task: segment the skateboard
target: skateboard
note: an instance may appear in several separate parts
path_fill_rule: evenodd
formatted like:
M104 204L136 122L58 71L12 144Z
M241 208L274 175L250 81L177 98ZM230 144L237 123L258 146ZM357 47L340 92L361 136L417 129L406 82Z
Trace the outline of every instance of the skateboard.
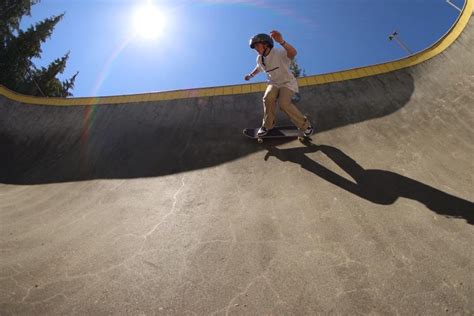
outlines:
M263 143L264 139L271 138L295 138L297 137L300 141L304 141L309 139L309 137L305 136L297 127L293 126L275 126L274 128L270 129L266 135L259 137L257 135L259 128L245 128L242 133L249 138L256 139L259 143Z

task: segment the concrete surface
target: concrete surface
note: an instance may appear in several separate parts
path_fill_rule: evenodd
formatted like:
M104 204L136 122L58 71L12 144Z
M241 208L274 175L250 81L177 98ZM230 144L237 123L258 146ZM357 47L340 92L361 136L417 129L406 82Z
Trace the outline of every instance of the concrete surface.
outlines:
M260 93L158 102L90 107L58 107L27 105L0 96L0 223L0 315L37 314L225 315L230 314L387 314L416 315L473 314L474 212L473 196L474 154L474 86L473 25L472 20L459 39L442 54L418 66L382 75L302 89L301 109L309 114L318 129L312 144L304 145L296 140L259 145L240 134L243 127L258 126L261 116Z

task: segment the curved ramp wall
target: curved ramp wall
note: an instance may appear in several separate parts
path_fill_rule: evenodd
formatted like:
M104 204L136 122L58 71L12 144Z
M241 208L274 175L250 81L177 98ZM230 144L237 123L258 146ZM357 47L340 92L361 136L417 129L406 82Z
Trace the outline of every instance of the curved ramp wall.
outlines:
M472 6L470 0L459 21L447 35L427 51L401 61L345 72L301 79L303 99L299 106L310 115L318 128L312 144L270 142L260 145L240 134L243 127L260 124L262 85L252 85L93 99L49 99L25 97L0 89L0 314L24 315L169 314L177 315L244 314L331 314L472 315L474 220L473 187L474 127L474 75ZM345 73L353 79L335 78Z
M0 86L0 139L2 143L0 182L22 184L60 182L104 178L128 178L157 176L212 166L243 157L260 149L248 144L240 133L244 127L259 126L262 114L261 99L265 84L255 84L99 98L42 98L19 95ZM314 122L318 133L400 112L409 103L416 109L414 113L401 112L402 118L394 132L403 133L402 127L428 128L434 118L442 116L444 123L472 130L473 79L472 24L469 20L472 14L473 1L469 0L458 20L445 36L429 48L405 59L377 65L299 79L303 98L299 106ZM473 136L459 129L456 140L470 145ZM288 120L280 114L279 123L283 124Z

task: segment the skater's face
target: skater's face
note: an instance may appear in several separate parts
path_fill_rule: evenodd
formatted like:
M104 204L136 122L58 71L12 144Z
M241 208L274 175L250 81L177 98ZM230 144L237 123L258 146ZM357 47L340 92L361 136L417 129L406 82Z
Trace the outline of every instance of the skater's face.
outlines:
M259 55L263 55L267 47L267 45L262 43L256 43L254 47L254 48Z

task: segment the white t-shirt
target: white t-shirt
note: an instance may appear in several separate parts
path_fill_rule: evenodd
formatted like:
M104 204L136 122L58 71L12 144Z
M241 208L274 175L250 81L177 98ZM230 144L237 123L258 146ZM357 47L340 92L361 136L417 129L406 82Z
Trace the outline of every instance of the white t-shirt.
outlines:
M260 69L266 73L269 84L273 85L279 88L286 87L295 92L298 92L298 84L296 79L289 69L292 60L288 58L286 50L281 48L277 48L273 47L267 56L257 55L257 65Z

